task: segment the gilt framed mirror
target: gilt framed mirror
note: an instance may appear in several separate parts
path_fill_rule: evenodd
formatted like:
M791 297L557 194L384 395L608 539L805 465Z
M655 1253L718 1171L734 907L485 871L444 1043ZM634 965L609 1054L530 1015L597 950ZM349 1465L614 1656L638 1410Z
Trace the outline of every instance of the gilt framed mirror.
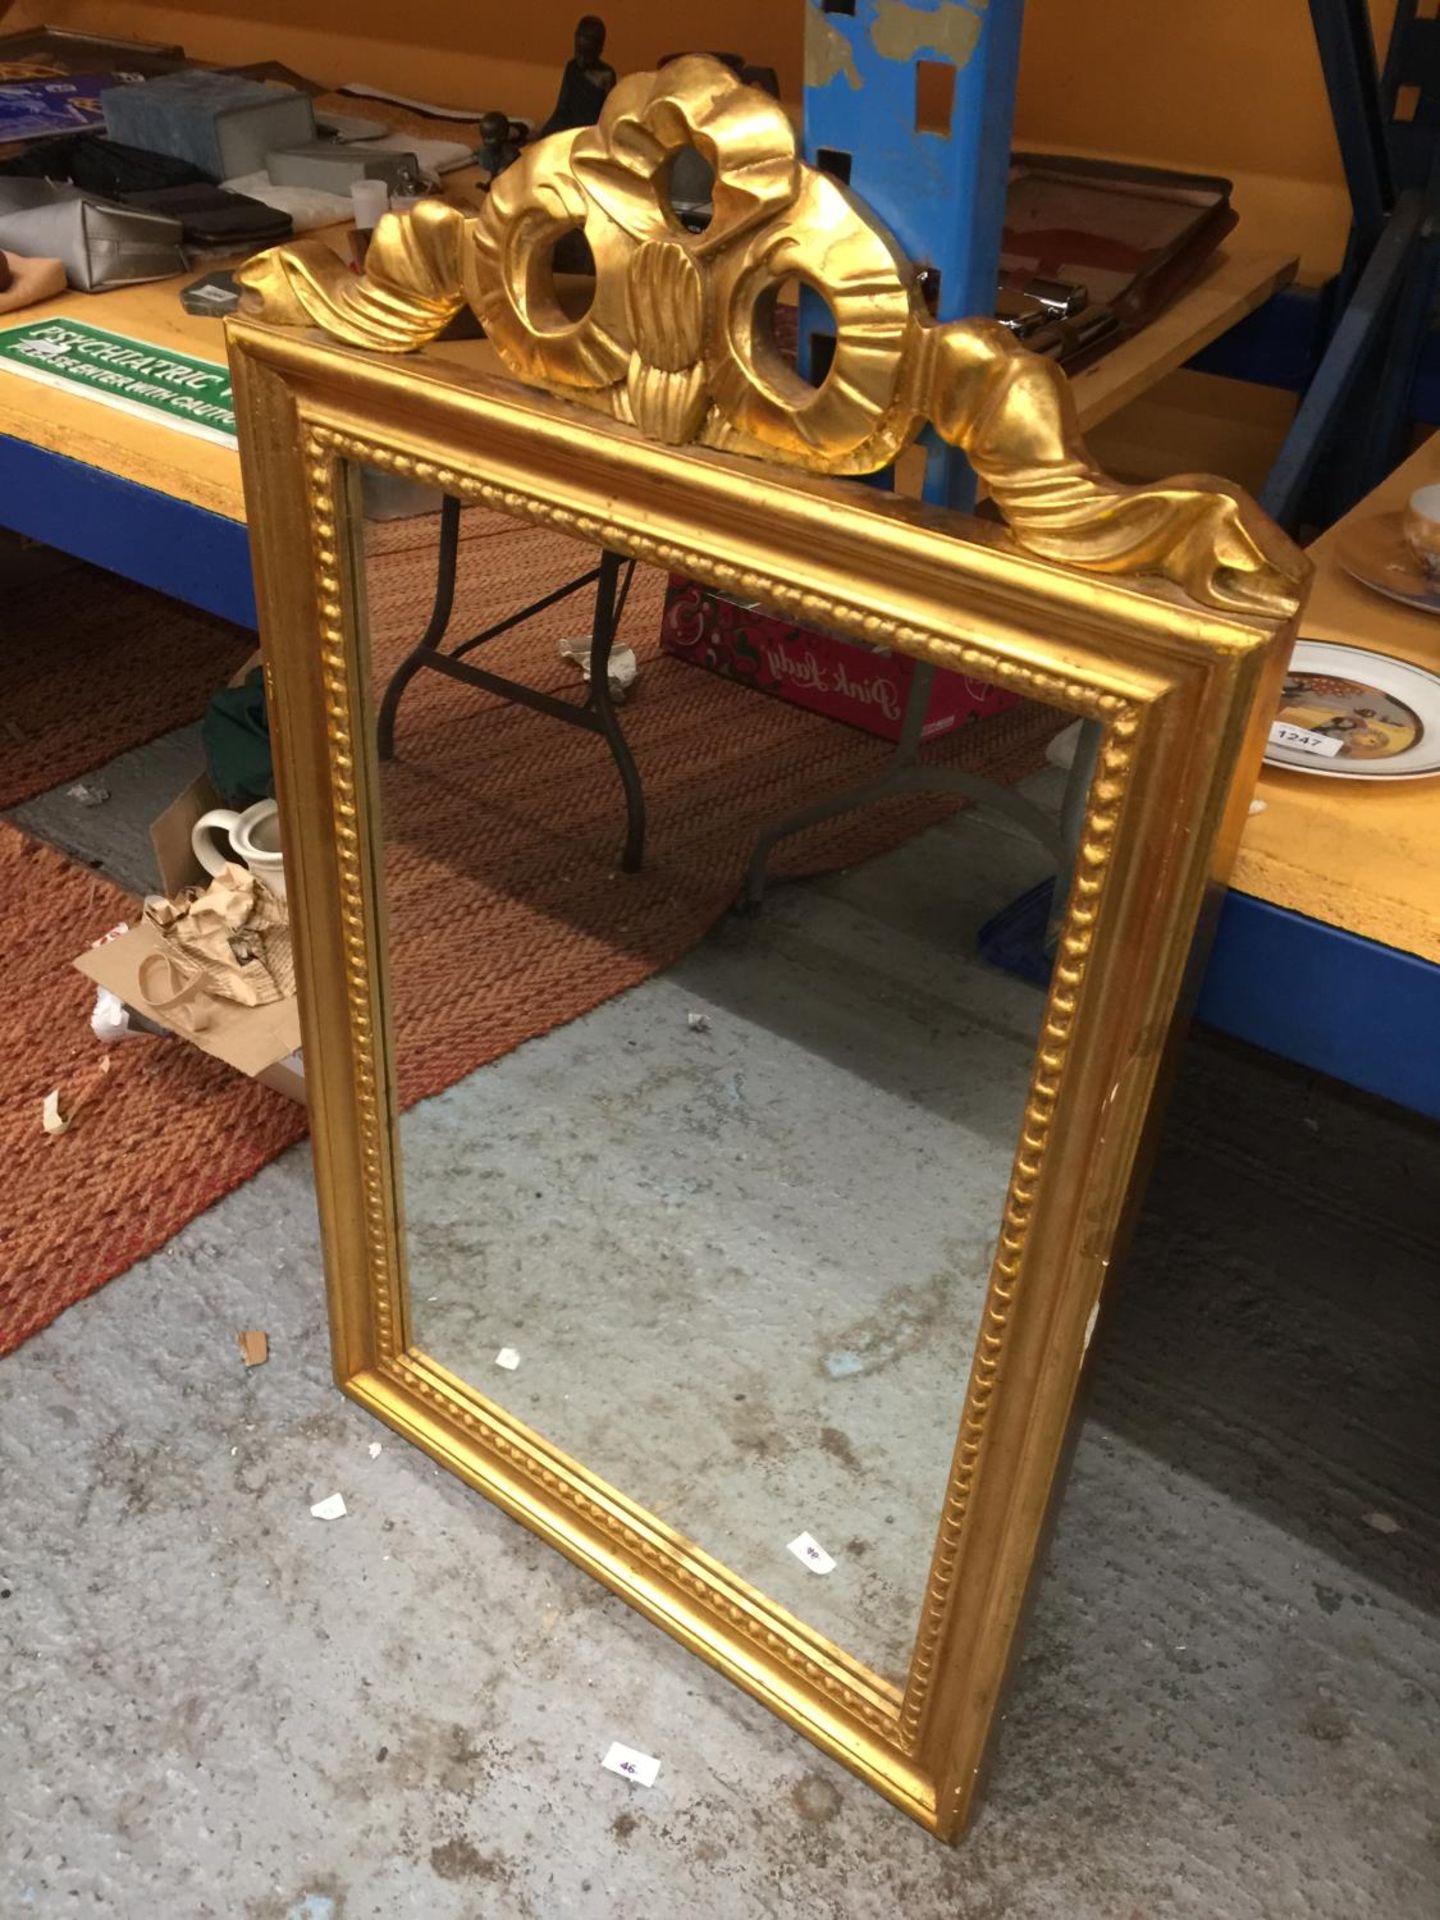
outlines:
M382 222L358 278L321 241L285 247L246 268L247 309L229 328L296 945L336 1379L347 1392L947 1840L965 1826L1106 1279L1118 1250L1169 1041L1244 816L1303 584L1303 561L1240 494L1209 479L1125 488L1089 464L1061 377L989 321L934 323L895 244L839 183L804 166L779 106L698 56L616 85L599 123L530 147L476 210L431 201ZM999 518L942 513L865 484L926 424L967 452ZM1058 871L1049 980L992 965L997 914ZM785 282L827 303L835 326L829 370L807 379L785 346ZM714 170L710 222L693 233L670 210L666 170L686 145ZM1077 719L1096 748L1063 828L1044 747ZM794 697L873 685L890 741ZM555 249L574 230L588 242L594 279L572 284ZM428 517L375 519L395 487L430 490ZM484 326L484 351L439 338L467 309Z

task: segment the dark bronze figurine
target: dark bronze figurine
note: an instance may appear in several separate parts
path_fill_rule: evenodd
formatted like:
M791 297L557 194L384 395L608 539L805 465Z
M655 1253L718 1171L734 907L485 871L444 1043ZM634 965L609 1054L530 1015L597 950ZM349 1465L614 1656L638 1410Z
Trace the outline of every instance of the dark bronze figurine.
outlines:
M550 116L537 133L537 139L565 129L594 125L617 78L615 71L603 58L606 35L606 24L596 15L587 14L579 20L575 29L573 54L565 66L557 102Z
M493 179L519 157L519 147L513 139L511 122L508 115L500 111L492 110L481 115L479 122L480 143L475 156L476 164Z

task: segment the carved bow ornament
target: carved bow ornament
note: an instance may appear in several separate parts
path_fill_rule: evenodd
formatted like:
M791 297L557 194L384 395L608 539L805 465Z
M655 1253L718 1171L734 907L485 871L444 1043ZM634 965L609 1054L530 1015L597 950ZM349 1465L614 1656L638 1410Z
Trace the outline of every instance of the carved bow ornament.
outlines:
M387 352L408 352L434 340L466 303L515 377L674 445L693 443L831 474L864 474L886 467L929 419L946 441L963 449L1025 550L1099 574L1160 574L1209 607L1288 618L1297 609L1308 563L1242 492L1206 475L1129 488L1108 478L1088 458L1065 376L989 319L936 324L926 312L910 262L846 187L800 161L791 124L778 103L705 56L686 56L657 73L632 75L612 89L598 124L541 139L496 180L479 213L430 199L378 223L363 276L356 278L323 241L300 242L265 253L239 270L253 313L274 324L315 326L345 344ZM801 379L776 346L772 321L778 291L792 277L823 294L835 318L834 360L818 388ZM671 210L667 180L672 156L692 144L714 168L713 218L701 234L684 231ZM567 314L557 294L552 260L558 239L582 228L596 263L593 300L580 318Z

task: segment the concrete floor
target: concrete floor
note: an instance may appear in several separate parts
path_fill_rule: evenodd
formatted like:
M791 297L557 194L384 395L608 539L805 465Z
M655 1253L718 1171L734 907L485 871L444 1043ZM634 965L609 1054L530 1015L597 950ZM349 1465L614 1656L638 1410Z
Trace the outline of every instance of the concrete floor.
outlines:
M330 1388L307 1152L289 1154L0 1366L0 1914L321 1920L503 1916L943 1916L964 1920L1430 1920L1440 1903L1440 1828L1435 1811L1440 1699L1440 1442L1433 1391L1440 1200L1434 1131L1255 1055L1199 1037L1190 1046L1126 1278L1097 1336L1090 1405L979 1819L961 1849L946 1850L485 1503L372 1422ZM115 799L91 814L55 795L24 810L27 824L143 886L141 821L185 779L186 740L147 750L102 775ZM600 1754L616 1738L660 1756L662 1775L648 1792L601 1771ZM266 1325L273 1358L251 1375L238 1366L233 1331ZM339 1489L351 1512L330 1525L309 1518L310 1502Z

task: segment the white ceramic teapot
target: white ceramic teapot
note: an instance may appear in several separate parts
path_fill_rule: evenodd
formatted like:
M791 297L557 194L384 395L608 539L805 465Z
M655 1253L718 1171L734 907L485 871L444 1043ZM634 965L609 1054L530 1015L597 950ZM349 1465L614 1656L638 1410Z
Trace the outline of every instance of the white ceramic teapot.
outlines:
M265 798L242 812L218 808L203 815L192 828L192 844L196 857L207 872L217 876L231 858L238 859L282 899L286 889L276 800ZM217 831L228 836L231 852L223 852L216 842Z

